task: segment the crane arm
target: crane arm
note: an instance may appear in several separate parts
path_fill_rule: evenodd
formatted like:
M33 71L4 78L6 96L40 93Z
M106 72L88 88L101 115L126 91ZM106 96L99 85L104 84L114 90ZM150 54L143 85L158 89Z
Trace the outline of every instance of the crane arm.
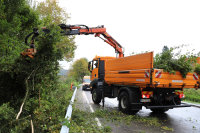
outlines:
M119 57L124 57L124 55L122 50L122 46L111 36L106 32L106 28L104 28L104 26L93 27L89 27L84 25L69 25L61 24L59 25L61 29L63 29L64 32L62 33L65 35L87 35L94 34L96 38L97 37L99 37L100 38L110 45L115 49L116 53L120 54L119 55Z
M106 32L106 28L104 28L104 26L93 27L89 27L85 25L69 25L61 24L59 25L62 30L61 33L63 35L87 35L94 34L95 36L100 38L110 45L114 48L119 57L124 57L123 50L122 51L122 46L111 36ZM25 43L30 46L30 48L25 50L25 51L20 54L24 56L28 56L32 58L33 58L36 52L35 45L34 47L34 42L35 38L39 35L38 29L36 28L34 28L32 33L28 34L25 39ZM44 27L43 29L42 27L42 31L46 33L49 33L50 31ZM32 36L31 43L32 44L28 44L28 38Z

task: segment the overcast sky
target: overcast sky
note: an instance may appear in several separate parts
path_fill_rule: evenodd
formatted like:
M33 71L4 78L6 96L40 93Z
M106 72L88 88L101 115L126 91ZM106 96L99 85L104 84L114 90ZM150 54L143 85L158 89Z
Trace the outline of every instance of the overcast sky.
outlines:
M161 51L164 45L166 45L170 47L184 44L189 45L186 49L189 50L196 49L196 52L199 52L200 46L200 0L59 0L59 5L65 9L69 13L71 18L68 22L68 24L84 24L92 27L100 25L104 25L106 28L108 33L120 43L125 49L125 56L129 56L132 52L136 53L140 53L142 51L154 51L154 53L162 52ZM75 60L80 58L85 57L90 60L97 55L102 56L116 56L114 49L100 39L95 37L92 35L87 36L83 35L81 36L76 36L75 40L77 47L75 54ZM64 63L67 68L69 63Z

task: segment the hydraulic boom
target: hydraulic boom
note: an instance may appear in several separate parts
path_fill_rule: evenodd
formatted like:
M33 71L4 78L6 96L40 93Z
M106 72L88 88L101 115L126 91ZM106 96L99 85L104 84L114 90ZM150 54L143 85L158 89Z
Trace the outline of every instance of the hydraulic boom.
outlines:
M104 26L93 27L89 27L85 25L69 25L61 24L58 26L62 29L61 34L66 36L71 35L89 35L94 34L95 36L100 38L113 47L118 55L118 57L124 57L123 50L122 51L122 46L113 38L106 32L106 28L104 28ZM35 39L38 35L39 37L39 33L37 28L34 28L32 33L28 34L25 39L25 43L31 47L25 50L25 51L21 53L21 55L31 57L29 58L34 58L34 56L36 53L36 49L34 45ZM46 33L50 32L49 31L48 29L44 28L42 28L42 31ZM32 36L31 42L32 43L28 44L28 38L31 37Z
M106 28L104 28L103 24L102 26L94 27L89 27L85 25L70 25L60 24L59 26L65 31L64 34L65 35L87 35L94 34L96 38L97 37L99 37L100 38L110 45L114 48L119 57L124 57L123 50L122 51L122 46L111 36L106 32Z

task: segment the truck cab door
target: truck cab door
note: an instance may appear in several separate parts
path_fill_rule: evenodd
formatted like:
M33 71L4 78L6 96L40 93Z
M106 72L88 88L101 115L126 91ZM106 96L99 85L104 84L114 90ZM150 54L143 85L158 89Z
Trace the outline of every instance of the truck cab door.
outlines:
M99 65L98 60L93 60L92 65L92 70L91 77L91 81L95 79L98 79L98 69Z

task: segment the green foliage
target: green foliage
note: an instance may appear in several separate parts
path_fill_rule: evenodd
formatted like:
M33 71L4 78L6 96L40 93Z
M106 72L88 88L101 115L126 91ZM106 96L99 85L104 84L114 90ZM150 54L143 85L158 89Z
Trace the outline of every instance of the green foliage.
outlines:
M53 91L49 91L47 92L46 88L43 88L41 93L43 93L41 97L33 97L28 99L23 110L23 114L19 120L15 120L15 119L17 112L14 108L10 107L9 104L3 104L0 108L0 131L7 132L17 132L15 133L22 132L29 132L31 129L30 125L30 121L32 118L34 125L34 131L37 132L59 132L61 128L61 122L62 122L65 115L65 110L68 105L72 95L72 91L68 88L65 87L70 85L62 83L59 83Z
M44 2L40 2L37 6L37 11L39 12L40 16L43 21L43 25L49 25L53 23L57 25L62 23L66 23L68 18L70 17L68 15L63 8L59 7L58 2L58 0L45 0Z
M116 122L116 123L121 122L128 124L130 124L132 121L144 123L150 126L154 125L155 126L159 126L161 125L158 120L157 118L149 117L142 117L135 115L127 115L115 110L110 111L108 110L96 110L93 115L99 118L104 118L109 121Z
M27 5L25 0L1 0L0 3L0 71L11 71L12 66L11 66L20 55L20 52L26 47L24 44L24 37L28 34L26 33L30 33L33 27L37 26L39 22L39 18L36 12L35 12Z
M42 20L42 26L45 26L53 24L58 25L62 23L66 23L69 17L68 16L68 15L63 8L59 7L57 0L46 0L43 2L39 3L37 7L37 11L39 12L40 17ZM74 56L74 52L76 48L76 46L74 40L75 37L73 36L66 36L63 38L58 42L57 43L56 47L58 47L63 53L65 57L65 60L70 61L71 61Z
M166 126L162 126L161 129L168 131L174 132L173 131L175 130L172 128L170 128Z
M4 124L9 122L10 119L13 119L14 115L14 109L11 107L10 107L9 103L5 103L1 105L0 108L0 125L4 125Z
M196 64L196 66L194 72L195 72L200 75L200 64Z
M180 53L175 54L174 51L174 50L178 48L170 48L170 49L166 46L164 46L163 49L162 53L156 55L154 59L154 68L160 69L164 69L164 71L175 74L175 71L179 71L182 75L183 79L184 77L185 79L188 72L192 72L193 69L192 64L194 64L196 60L196 57L193 55L180 55Z
M142 117L137 115L127 115L121 112L114 110L98 109L100 110L97 110L93 113L92 114L93 118L94 117L102 118L108 121L109 122L111 121L112 122L116 124L116 125L119 124L123 123L125 124L129 124L134 123L136 126L137 124L141 125L141 124L147 127L148 127L148 126L152 128L152 127L155 128L153 127L158 127L164 130L168 130L173 131L173 129L166 126L161 126L163 125L162 122L155 117L144 117L146 116Z
M72 95L72 90L71 92L69 88L66 88L66 84L61 84L60 86L58 85L56 90L50 91L52 92L47 92L46 94L41 97L40 103L40 107L34 110L34 116L33 123L34 121L36 128L34 129L38 132L59 132L61 128L61 122L63 121L65 114L65 110L68 105Z
M69 77L70 76L72 76L76 81L81 82L83 77L86 75L89 75L90 73L88 70L88 60L86 58L82 58L80 59L79 59L73 63L72 68L70 71Z
M88 112L80 111L82 110L75 109L72 114L71 123L70 132L73 133L80 133L84 131L84 132L89 133L109 133L111 132L111 128L106 126L107 127L99 127L97 126L97 122L95 120L95 116L92 114Z
M200 89L197 90L193 89L184 89L185 99L187 101L200 103Z
M73 36L64 36L66 37L62 38L60 42L58 42L56 46L63 52L64 56L66 61L70 61L72 60L74 56L74 52L77 47L76 46L74 41L75 37Z
M74 46L73 37L66 39L60 35L60 29L57 25L50 23L46 27L51 30L48 34L40 31L40 35L36 40L37 52L34 59L20 57L20 53L27 47L24 43L24 40L27 34L31 32L34 27L38 27L45 20L40 20L38 12L31 8L26 0L0 0L0 80L0 132L31 132L31 127L30 123L32 120L35 132L59 132L61 127L61 123L63 120L65 113L64 109L68 106L72 93L69 89L70 84L63 84L59 82L59 77L57 76L59 68L59 60L62 60L65 54L69 54L67 59L74 57L69 53L74 53L75 47L71 47ZM18 120L16 120L16 117L22 104L23 107ZM65 39L66 44L62 46L58 43L63 41ZM70 48L66 45L70 43ZM68 47L63 50L62 47Z

